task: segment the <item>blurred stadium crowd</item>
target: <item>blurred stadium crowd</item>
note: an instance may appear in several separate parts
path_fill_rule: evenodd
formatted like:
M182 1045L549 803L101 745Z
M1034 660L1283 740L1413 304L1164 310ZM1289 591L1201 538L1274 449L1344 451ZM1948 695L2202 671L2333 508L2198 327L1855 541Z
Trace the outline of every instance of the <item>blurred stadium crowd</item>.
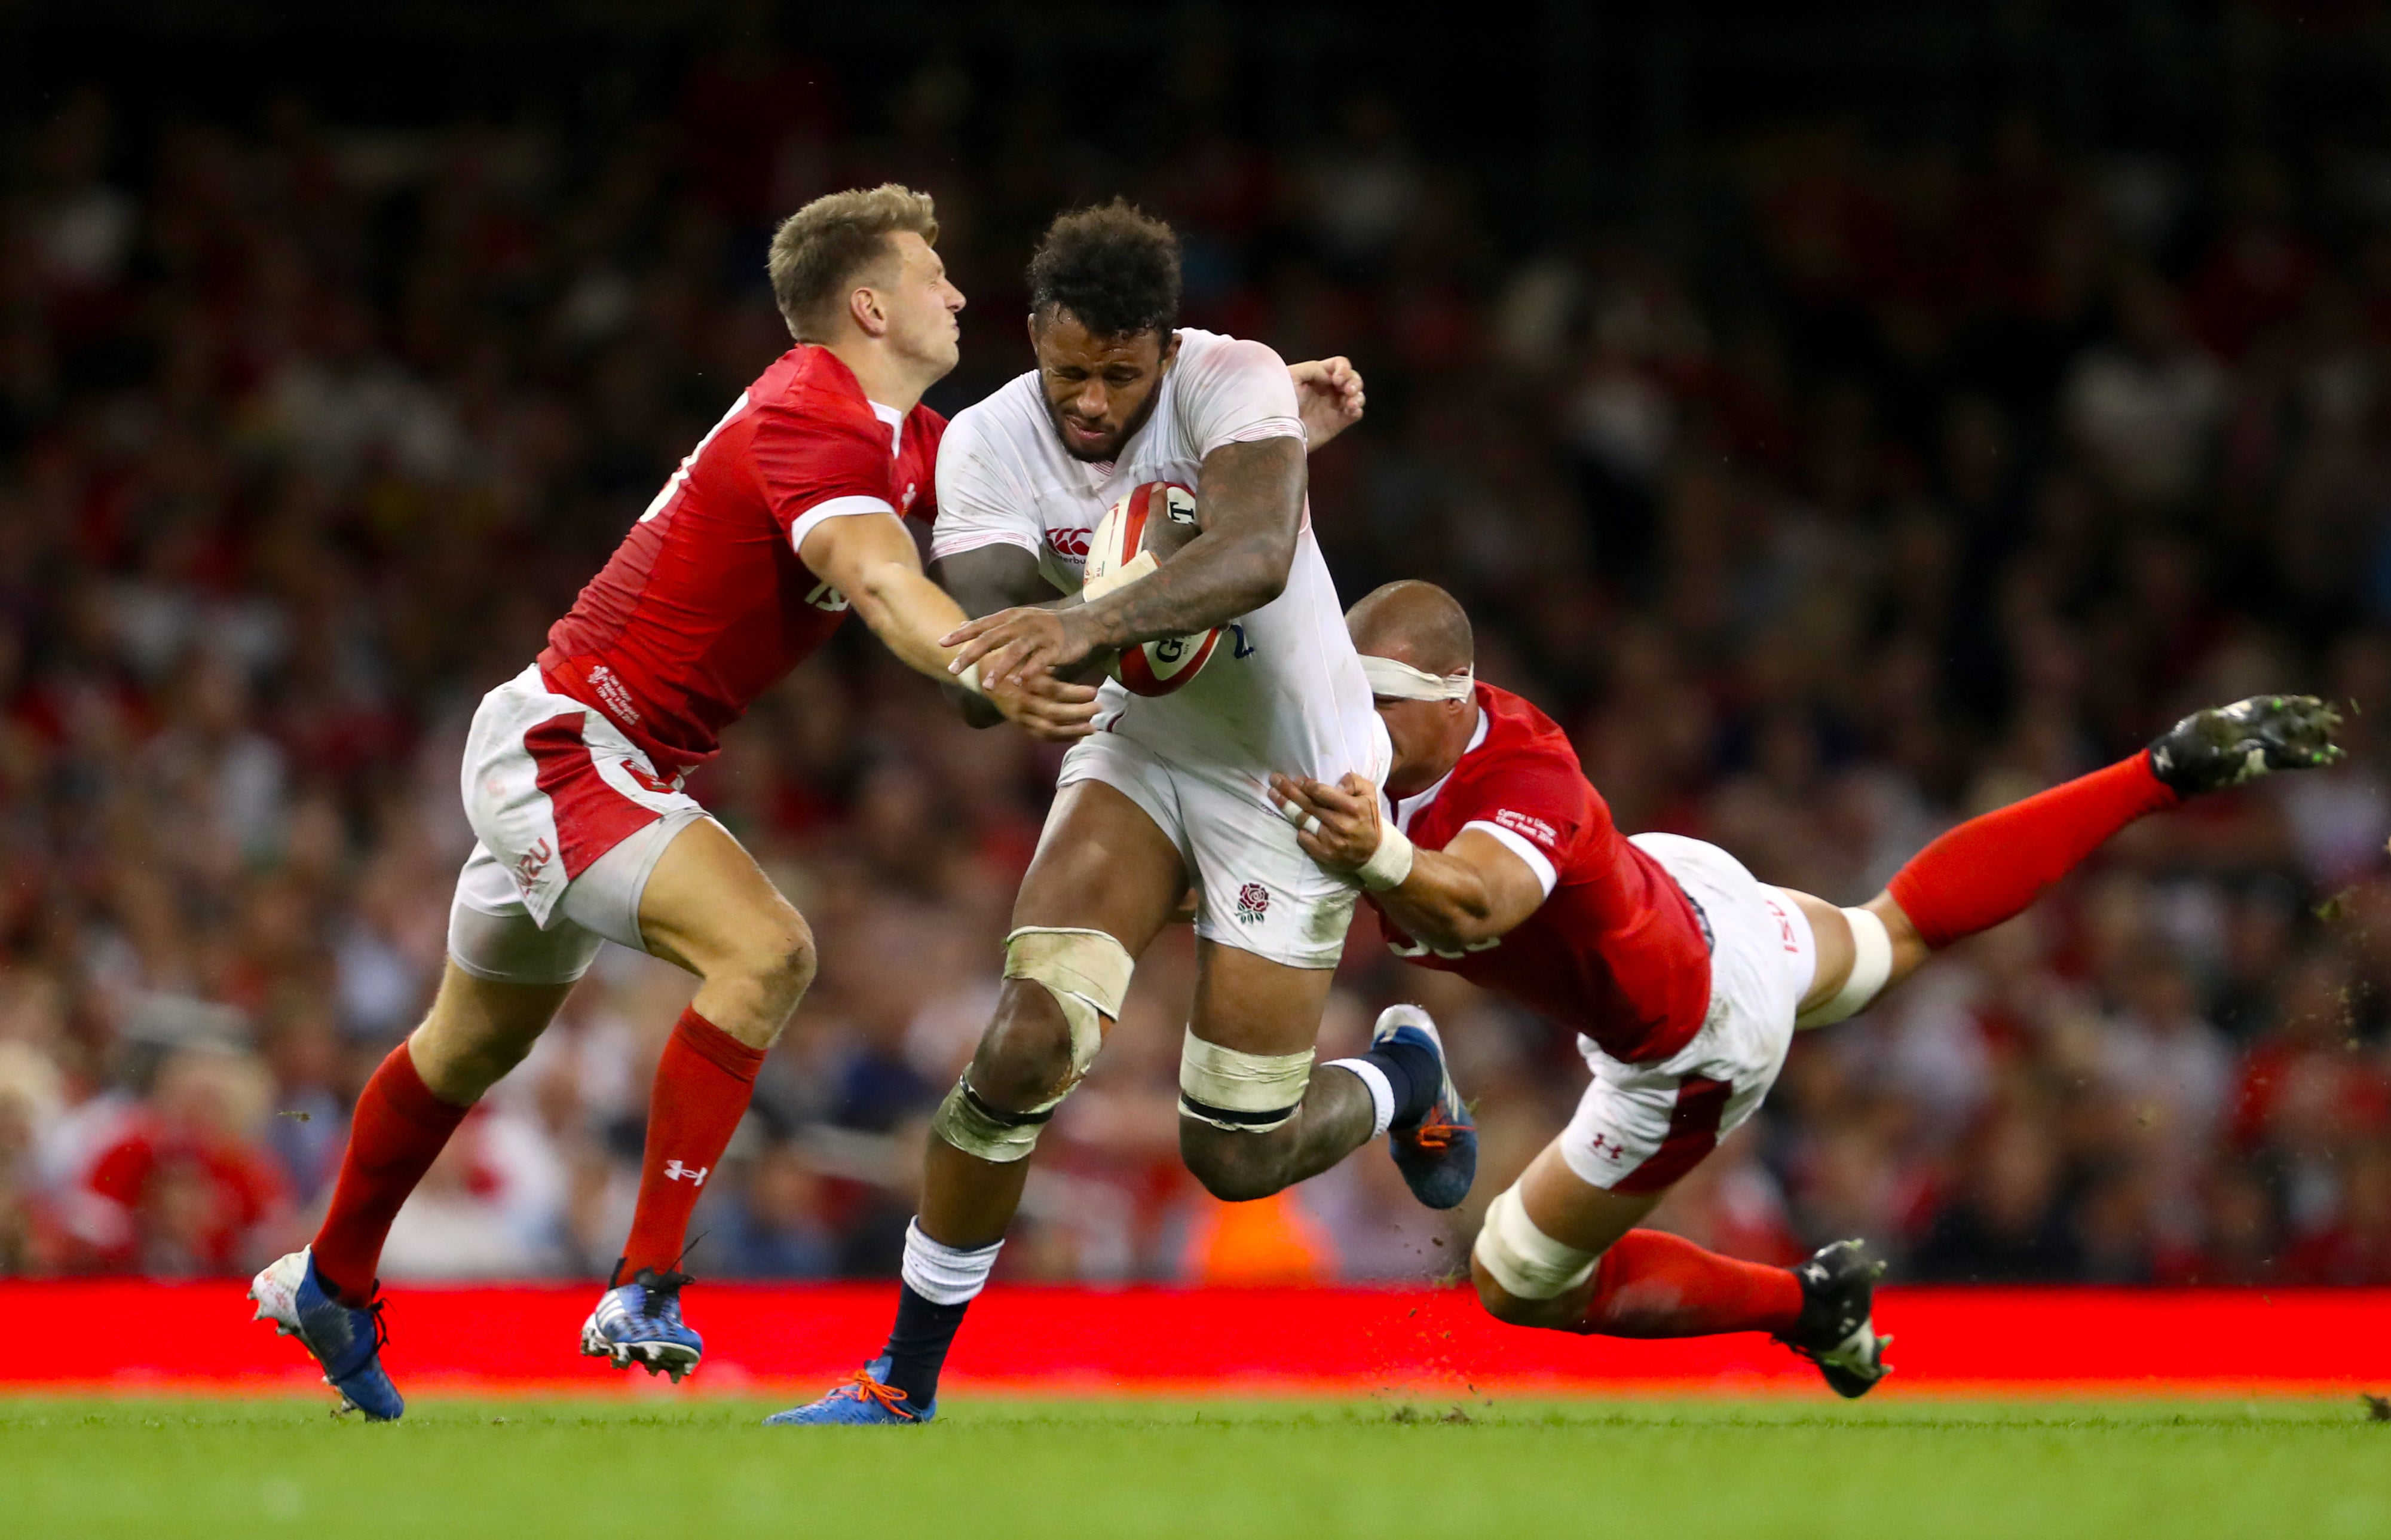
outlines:
M948 261L973 304L950 411L1024 367L1020 267L1054 211L1124 190L1184 233L1188 321L1264 339L1290 358L1349 353L1370 377L1371 419L1313 463L1313 515L1347 596L1400 575L1448 584L1479 620L1483 676L1526 692L1568 726L1622 825L1713 838L1769 879L1855 903L1948 822L2122 756L2192 705L2297 687L2351 702L2351 763L2141 824L2023 920L1952 952L1875 1013L1801 1042L1765 1114L1669 1201L1662 1221L1723 1249L1773 1261L1864 1233L1910 1278L2391 1283L2391 893L2382 848L2391 827L2391 163L2231 156L2200 166L2068 150L2017 115L1978 144L1883 143L1833 125L1744 135L1706 168L1722 199L1698 241L1607 236L1508 250L1487 235L1483 188L1415 143L1386 100L1354 97L1331 136L1273 151L1229 128L1219 82L1194 69L1136 154L1094 150L1026 98L971 129L960 71L925 68L882 117L849 112L822 68L757 57L696 65L677 107L602 137L534 125L366 131L271 105L244 124L141 119L88 92L18 125L0 161L0 1274L246 1272L313 1225L355 1088L426 1003L467 832L454 784L462 728L480 692L515 671L679 459L786 339L761 279L769 219L824 189L895 177L937 193ZM893 1272L925 1119L986 1021L1011 894L1036 836L1055 759L1008 731L973 733L854 628L741 727L695 786L813 919L825 962L695 1223L700 1276L815 1277ZM1449 1273L1475 1220L1419 1211L1375 1151L1272 1203L1218 1206L1178 1171L1172 1094L1189 948L1160 946L1097 1073L1054 1124L1004 1271L1016 1278L1382 1279ZM612 949L538 1050L468 1124L391 1237L389 1276L600 1275L627 1223L650 1068L688 988L672 969ZM1324 1045L1351 1052L1380 1003L1415 997L1437 1009L1487 1133L1480 1193L1496 1193L1564 1118L1583 1081L1568 1034L1388 958L1361 921Z

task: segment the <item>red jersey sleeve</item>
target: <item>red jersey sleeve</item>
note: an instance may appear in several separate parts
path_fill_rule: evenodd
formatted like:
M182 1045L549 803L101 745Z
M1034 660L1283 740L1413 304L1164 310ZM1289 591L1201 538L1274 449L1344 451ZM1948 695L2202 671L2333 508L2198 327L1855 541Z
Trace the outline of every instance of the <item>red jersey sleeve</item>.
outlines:
M1574 763L1548 754L1520 754L1490 760L1484 771L1454 791L1460 793L1452 815L1457 822L1454 837L1473 828L1495 837L1536 873L1547 896L1577 862L1589 843L1598 843L1610 829L1608 814Z
M937 510L936 466L948 420L927 406L917 406L911 417L901 482L918 488L917 494L900 511L928 526L935 523Z
M856 514L899 511L891 497L895 449L888 428L875 421L799 414L769 407L761 413L751 438L748 458L768 509L795 549L822 519Z

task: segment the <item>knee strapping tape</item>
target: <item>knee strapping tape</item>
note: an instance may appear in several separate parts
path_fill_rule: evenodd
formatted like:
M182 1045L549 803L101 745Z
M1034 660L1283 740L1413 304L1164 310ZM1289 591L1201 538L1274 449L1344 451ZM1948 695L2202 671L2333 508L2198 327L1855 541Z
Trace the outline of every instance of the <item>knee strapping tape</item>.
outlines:
M1891 938L1881 919L1867 909L1846 908L1841 911L1848 924L1855 946L1854 961L1844 985L1831 999L1796 1016L1796 1029L1806 1029L1840 1022L1865 1008L1881 991L1889 979L1893 960Z
M1046 1101L1017 1114L991 1106L971 1089L967 1072L940 1105L932 1123L937 1134L956 1148L993 1162L1009 1163L1027 1157L1054 1109L1089 1068L1102 1045L1106 1020L1118 1020L1134 963L1118 940L1105 931L1085 928L1024 926L1007 936L1004 977L1033 982L1045 989L1063 1013L1068 1032L1069 1066L1062 1083Z
M1036 982L1047 990L1062 1010L1070 1032L1071 1081L1084 1074L1101 1048L1105 1020L1118 1020L1135 964L1120 942L1105 931L1085 928L1023 926L1007 936L1004 977Z
M1190 1028L1183 1040L1180 1082L1181 1114L1231 1132L1267 1132L1289 1120L1302 1103L1315 1057L1313 1050L1281 1055L1257 1055L1226 1048L1197 1038Z
M1591 1275L1600 1255L1570 1248L1544 1235L1527 1214L1516 1184L1497 1197L1489 1207L1472 1254L1505 1290L1517 1299L1542 1300L1556 1298L1583 1284Z

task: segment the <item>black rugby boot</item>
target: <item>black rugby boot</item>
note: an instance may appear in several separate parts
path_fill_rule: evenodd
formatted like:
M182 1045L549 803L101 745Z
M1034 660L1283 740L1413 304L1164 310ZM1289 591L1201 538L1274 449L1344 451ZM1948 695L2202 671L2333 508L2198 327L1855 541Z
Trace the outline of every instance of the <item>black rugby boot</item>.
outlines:
M1794 1269L1804 1297L1801 1315L1793 1329L1777 1339L1816 1365L1830 1388L1846 1399L1863 1396L1892 1369L1881 1357L1893 1338L1874 1333L1871 1319L1873 1284L1885 1272L1886 1262L1870 1256L1863 1241L1855 1238L1827 1245Z
M2238 787L2274 770L2319 769L2341 759L2344 751L2332 739L2342 719L2334 707L2311 695L2265 695L2192 713L2149 744L2152 770L2158 779L2184 796Z

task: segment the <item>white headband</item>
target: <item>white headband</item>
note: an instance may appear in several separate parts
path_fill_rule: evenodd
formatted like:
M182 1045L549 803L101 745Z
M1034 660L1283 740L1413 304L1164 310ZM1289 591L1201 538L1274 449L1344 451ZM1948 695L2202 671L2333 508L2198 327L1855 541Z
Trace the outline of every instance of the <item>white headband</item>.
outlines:
M1434 675L1390 658L1364 654L1360 659L1375 697L1410 700L1455 701L1470 699L1474 689L1474 666L1467 666L1453 675Z

